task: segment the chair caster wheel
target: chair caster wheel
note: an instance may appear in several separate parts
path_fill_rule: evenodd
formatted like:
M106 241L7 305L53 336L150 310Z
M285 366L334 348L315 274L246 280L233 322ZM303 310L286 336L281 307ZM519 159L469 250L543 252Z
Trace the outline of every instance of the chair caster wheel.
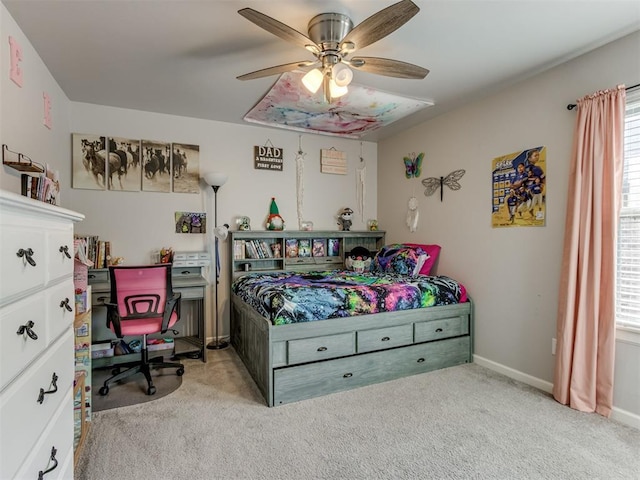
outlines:
M185 368L181 367L177 369L176 374L178 376L182 376L184 373L184 369Z
M147 395L154 395L156 392L156 387L154 386L149 386L147 390Z
M107 395L109 391L109 387L108 386L104 386L99 389L99 393L101 396L105 396Z

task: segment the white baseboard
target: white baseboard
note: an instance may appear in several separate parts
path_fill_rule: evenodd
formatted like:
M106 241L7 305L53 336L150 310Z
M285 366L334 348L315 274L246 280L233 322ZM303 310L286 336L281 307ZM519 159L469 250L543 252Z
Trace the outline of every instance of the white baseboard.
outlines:
M548 393L552 393L553 383L532 376L480 356L474 354L474 363L502 374L508 377L539 389ZM640 415L618 408L613 406L610 418L618 422L634 428L640 429Z
M548 393L552 393L553 385L552 383L524 373L506 366L477 355L474 355L474 363L480 365L526 384L532 386Z
M633 427L640 430L640 415L635 414L631 412L618 408L614 406L610 417L611 419L623 424Z

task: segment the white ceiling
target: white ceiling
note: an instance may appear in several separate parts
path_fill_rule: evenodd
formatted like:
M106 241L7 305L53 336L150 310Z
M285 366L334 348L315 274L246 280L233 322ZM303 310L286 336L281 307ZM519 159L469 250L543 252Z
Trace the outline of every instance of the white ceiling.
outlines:
M83 0L2 0L70 100L242 124L242 118L276 82L278 76L246 81L237 81L236 76L266 67L314 58L310 53L263 30L239 15L236 10L249 6L284 23L307 35L307 23L317 13L336 12L349 15L355 25L396 1L390 0ZM397 59L430 69L430 74L423 80L408 80L355 72L354 82L388 92L433 101L435 105L368 135L363 139L375 141L542 71L640 29L640 0L413 0L422 10L393 34L361 50L357 54Z

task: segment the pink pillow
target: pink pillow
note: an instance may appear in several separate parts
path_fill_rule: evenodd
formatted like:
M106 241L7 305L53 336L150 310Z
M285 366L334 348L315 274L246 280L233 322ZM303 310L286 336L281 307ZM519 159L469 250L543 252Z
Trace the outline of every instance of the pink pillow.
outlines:
M422 266L419 272L420 275L430 275L431 270L437 259L441 249L440 245L429 245L421 244L405 243L404 245L412 247L419 247L423 249L429 256Z

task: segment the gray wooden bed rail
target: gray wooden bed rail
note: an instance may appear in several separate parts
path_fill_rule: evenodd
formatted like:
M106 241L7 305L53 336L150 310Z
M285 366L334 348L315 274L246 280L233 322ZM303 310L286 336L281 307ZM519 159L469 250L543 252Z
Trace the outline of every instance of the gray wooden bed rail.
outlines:
M409 310L275 326L232 292L231 299L231 342L265 399L268 406L275 406L460 364L472 362L473 346L473 303L470 298L466 303Z

